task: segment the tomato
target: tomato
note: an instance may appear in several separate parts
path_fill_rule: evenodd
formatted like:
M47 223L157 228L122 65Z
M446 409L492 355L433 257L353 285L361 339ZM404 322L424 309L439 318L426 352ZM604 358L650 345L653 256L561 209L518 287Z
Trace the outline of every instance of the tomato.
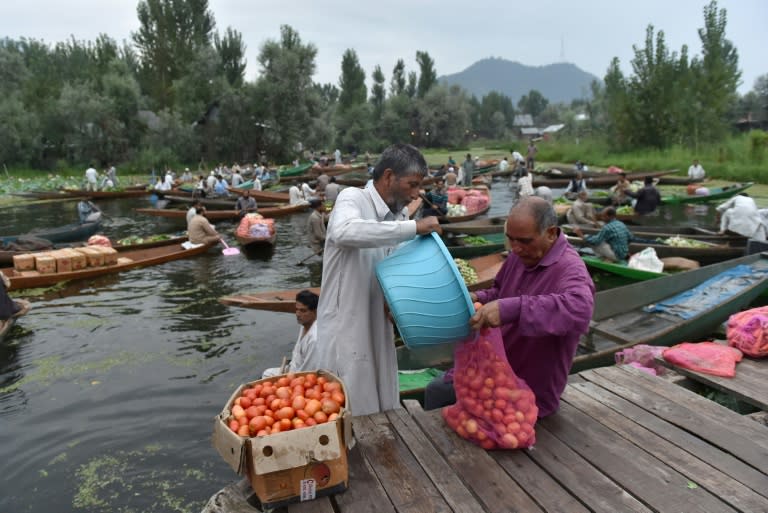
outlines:
M479 310L482 308L483 304L479 302L475 302L474 301L473 306L477 312Z
M238 405L242 406L242 401L243 397L239 397L235 399L234 404L234 405Z
M494 407L500 409L498 410L503 410L507 407L507 403L505 400L501 399L496 399L494 402Z
M306 404L306 399L303 395L299 395L299 396L294 397L291 403L291 406L296 410L302 410Z
M258 397L258 392L254 389L247 389L243 392L242 396L248 398L252 400ZM261 389L260 387L259 392Z
M266 418L262 416L258 416L251 419L249 423L249 427L252 434L257 433L262 430L266 428L267 426Z
M463 438L467 439L469 436L465 428L461 425L459 425L456 429L457 434Z
M503 412L499 409L495 408L491 410L491 417L493 421L497 423L502 421L504 416Z
M255 385L254 386L251 390L253 395L258 396L264 385L260 383ZM249 390L246 390L245 394L249 394Z
M292 396L304 396L305 392L305 389L303 385L297 385L293 387L292 388Z
M239 405L234 405L231 410L232 416L236 418L234 419L239 419L243 417L245 417L245 410Z
M235 421L234 419L229 421L229 427L233 432L237 433L239 429L240 425L240 424L236 419Z
M295 417L291 420L293 429L299 429L305 427L306 427L305 422L301 418Z
M314 386L315 383L316 385L317 379L317 375L314 373L310 373L304 376L305 382L305 386L309 387Z
M337 382L328 382L323 385L324 391L328 392L339 391L341 390L341 384Z
M316 399L311 399L307 401L304 409L309 416L314 416L315 413L321 409L321 402Z
M338 419L339 415L338 413L334 413L328 416L328 422L332 422Z
M291 420L287 418L282 418L284 419L280 419L279 423L281 431L286 431L291 430L293 426Z
M270 432L268 429L264 429L257 432L256 436L266 436L270 434Z
M484 387L479 390L478 395L481 399L485 400L490 399L493 397L493 388Z
M297 418L299 418L305 421L310 417L306 412L305 410L301 409L296 409L295 413Z
M282 386L276 389L275 395L279 398L283 399L287 399L291 397L291 389L286 386Z
M257 416L264 415L264 413L267 409L268 408L264 405L258 405L260 406L255 406L257 414Z
M268 416L266 411L264 416L267 426L270 427L275 423L275 420L273 415L271 411L268 411L269 415Z
M478 375L471 379L469 383L469 387L472 389L476 390L480 390L483 386L483 377Z
M328 415L323 411L317 411L313 416L314 420L319 424L326 423L328 420Z
M506 425L508 433L514 433L512 434L519 432L521 428L521 424L515 421L509 423Z
M270 409L274 411L278 411L282 406L281 404L281 400L277 398L276 398L271 401L269 405Z
M343 393L339 390L331 393L331 399L343 406L345 405L345 397Z
M468 421L467 419L465 426L467 433L473 435L477 433L478 431L478 425L476 420L474 419L469 419Z
M243 424L239 426L237 434L240 436L242 436L246 437L250 436L250 431L249 427L247 423Z
M282 420L285 419L292 419L295 415L295 410L288 406L286 406L281 408L275 412L275 418Z
M279 378L278 379L276 383L277 387L285 387L289 385L290 381L291 380L284 376Z
M323 377L325 376L321 376L317 378L317 384L321 386L328 382L327 378Z
M486 439L481 441L480 445L483 449L488 450L495 449L496 445L494 441L490 439Z
M518 440L512 433L508 433L503 435L501 439L501 445L507 448L514 449L518 447Z
M238 404L247 410L252 404L252 399L248 397L239 397L239 402Z
M340 407L339 403L330 398L326 398L322 400L321 405L322 411L328 415L333 413L337 413L340 411Z
M303 387L306 380L305 376L300 376L293 379L292 379L289 385L291 388L295 388L297 386L301 386Z
M261 397L254 398L253 405L260 406L265 405L265 398Z
M314 418L310 417L309 416L306 420L305 418L305 425L308 426L313 426L317 425L317 423Z
M259 412L258 407L254 406L249 407L245 409L245 414L247 418L251 419L258 416Z

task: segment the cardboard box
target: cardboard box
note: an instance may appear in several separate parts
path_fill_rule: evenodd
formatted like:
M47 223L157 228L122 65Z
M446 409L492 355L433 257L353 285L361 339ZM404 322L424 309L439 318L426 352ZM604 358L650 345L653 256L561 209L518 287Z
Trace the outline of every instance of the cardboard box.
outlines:
M70 258L71 262L72 270L76 271L84 269L87 267L87 259L85 255L71 248L67 248L61 251L65 251Z
M72 271L72 267L71 258L65 251L61 250L51 251L50 255L56 259L56 268L58 273L67 273Z
M42 254L35 254L35 267L37 271L41 274L51 274L56 272L56 259L48 253Z
M336 421L260 437L242 437L231 431L227 424L231 406L245 388L267 380L259 380L239 386L228 400L223 410L214 420L213 445L228 464L239 474L247 475L256 494L263 505L274 509L290 503L313 499L317 497L343 492L348 486L349 475L347 453L352 441L351 412L343 407ZM330 372L320 370L316 374L341 383L343 392L347 395L343 382ZM310 374L301 371L296 376ZM268 379L275 381L280 376Z
M90 246L94 249L100 253L103 257L104 261L104 265L113 265L118 263L118 252L114 248L102 246Z
M87 266L92 267L100 267L104 265L104 256L100 252L96 250L92 247L85 247L81 248L75 248L74 250L83 255L84 255L87 260Z
M17 271L30 271L35 270L35 256L31 254L21 254L19 255L14 255L13 258L14 269Z

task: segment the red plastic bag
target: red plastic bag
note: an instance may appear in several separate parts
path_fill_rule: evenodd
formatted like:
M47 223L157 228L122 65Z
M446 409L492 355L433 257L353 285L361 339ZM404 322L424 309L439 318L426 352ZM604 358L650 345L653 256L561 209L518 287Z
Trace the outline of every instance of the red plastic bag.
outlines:
M671 347L663 351L663 357L669 362L677 366L708 374L725 377L734 377L736 363L742 359L742 353L737 349L712 342L689 343L685 342Z
M457 401L454 405L443 408L442 415L448 425L460 436L486 449L511 449L529 447L535 443L534 427L538 413L534 394L523 380L515 375L506 358L500 330L496 328L482 330L477 341L473 337L458 344L455 351L455 370L453 378Z
M753 357L760 358L768 356L768 307L759 307L737 313L729 317L727 325L727 337L728 345L736 348L748 355Z
M653 375L662 375L665 371L664 367L655 362L655 358L661 355L666 348L658 346L653 346L645 344L639 344L615 353L615 361L617 365L625 364L630 365Z

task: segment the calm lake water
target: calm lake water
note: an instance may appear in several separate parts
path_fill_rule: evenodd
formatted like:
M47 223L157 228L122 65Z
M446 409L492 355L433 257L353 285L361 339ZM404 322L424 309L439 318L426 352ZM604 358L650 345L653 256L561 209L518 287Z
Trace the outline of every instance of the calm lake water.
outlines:
M277 220L279 238L274 252L225 257L218 248L198 257L101 278L74 282L40 295L24 295L34 303L32 313L20 320L0 347L0 511L43 513L54 511L116 512L198 512L213 493L238 478L210 445L213 419L238 384L258 378L264 368L278 364L282 356L291 352L298 328L294 316L227 307L216 301L223 295L260 290L320 285L320 265L316 258L304 267L295 264L310 254L304 233L307 213ZM151 206L148 198L99 202L105 214L103 233L111 238L176 232L184 227L174 222L134 214L133 208ZM76 202L60 202L0 210L0 234L22 233L36 226L55 226L76 220ZM711 224L712 214L706 207L698 213L681 208L663 212L656 225L682 219ZM492 215L505 215L512 197L504 183L494 183ZM235 224L220 223L218 230L231 235Z

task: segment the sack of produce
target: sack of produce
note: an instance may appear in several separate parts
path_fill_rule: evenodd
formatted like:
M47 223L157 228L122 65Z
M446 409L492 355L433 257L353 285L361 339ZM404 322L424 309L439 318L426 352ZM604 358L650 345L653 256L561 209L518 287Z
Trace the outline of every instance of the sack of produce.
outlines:
M460 436L485 449L510 449L530 447L535 443L534 427L538 413L534 394L523 380L516 376L507 360L499 327L481 330L477 341L474 335L457 345L455 352L455 370L453 379L457 402L442 409L442 415L448 425Z
M727 325L727 338L729 346L736 348L748 355L752 357L760 358L768 356L768 307L764 306L736 313L730 316Z
M478 212L484 209L488 206L489 202L488 197L480 193L465 196L461 203L466 209L468 213L473 213Z
M95 246L112 247L110 239L105 236L101 235L93 235L87 240L87 245L91 246Z
M615 353L615 361L617 365L630 365L653 375L662 375L666 369L655 361L656 357L661 356L665 348L660 346L653 346L645 344L639 344Z
M455 204L460 204L466 195L466 191L461 188L453 186L454 187L449 187L447 192L448 196L448 203Z

